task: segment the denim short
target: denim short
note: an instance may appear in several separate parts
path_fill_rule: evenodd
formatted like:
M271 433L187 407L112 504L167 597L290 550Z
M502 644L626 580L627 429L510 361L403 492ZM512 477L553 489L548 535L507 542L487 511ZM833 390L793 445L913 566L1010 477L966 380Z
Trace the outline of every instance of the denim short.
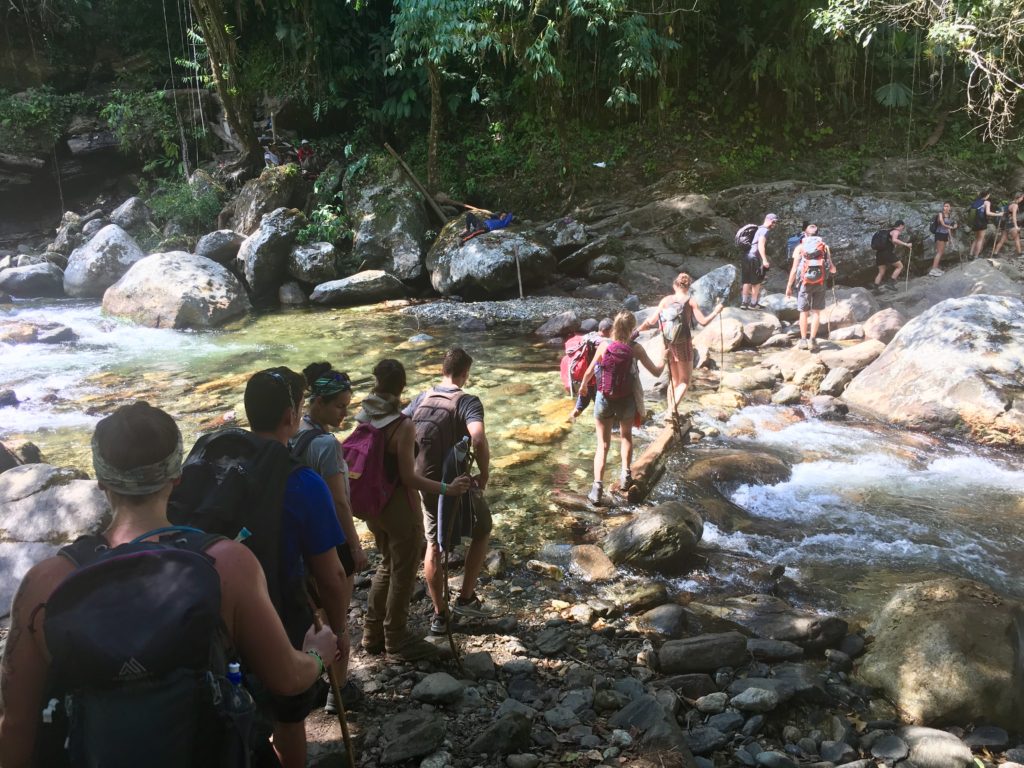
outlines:
M595 403L595 419L602 421L625 422L632 422L635 416L636 408L634 397L632 393L624 397L613 399L607 398L604 393L598 392Z

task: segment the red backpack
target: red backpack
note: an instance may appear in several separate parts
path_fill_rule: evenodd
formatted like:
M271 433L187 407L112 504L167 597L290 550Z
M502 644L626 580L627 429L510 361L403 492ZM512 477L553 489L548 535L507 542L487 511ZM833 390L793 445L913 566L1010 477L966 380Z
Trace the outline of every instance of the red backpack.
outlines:
M632 395L632 383L631 378L633 354L630 345L617 341L612 341L607 347L597 368L597 390L609 399L618 399Z
M577 335L572 336L565 342L564 347L565 354L560 363L560 371L563 384L568 392L574 395L578 393L579 385L596 352L597 342L589 335Z
M343 456L349 468L350 501L354 516L364 520L377 517L390 500L399 482L399 477L390 478L385 470L384 459L387 447L401 421L407 417L403 415L383 428L378 428L367 422L361 423L342 443Z

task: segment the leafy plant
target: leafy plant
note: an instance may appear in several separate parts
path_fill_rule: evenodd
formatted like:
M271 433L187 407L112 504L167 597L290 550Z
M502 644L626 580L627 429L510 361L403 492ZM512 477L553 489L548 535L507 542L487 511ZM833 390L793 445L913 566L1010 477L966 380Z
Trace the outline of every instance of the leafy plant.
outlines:
M152 190L143 190L150 208L157 223L164 225L172 221L181 226L188 235L199 236L208 232L215 228L218 215L223 205L223 200L219 191L211 187L200 187L194 188L186 181L161 179Z
M352 240L353 234L350 221L341 204L339 195L334 202L321 205L313 209L309 217L309 223L298 232L298 242L304 244L316 242L327 242L337 245L346 240Z
M76 112L92 108L92 100L80 94L57 94L49 85L15 94L0 91L0 146L6 152L32 154L50 154L53 143L63 135L70 119Z
M171 169L178 163L181 154L180 133L176 121L173 106L162 91L145 92L114 90L109 101L102 109L100 114L108 123L118 139L122 151L148 161L144 169L148 171L158 168Z

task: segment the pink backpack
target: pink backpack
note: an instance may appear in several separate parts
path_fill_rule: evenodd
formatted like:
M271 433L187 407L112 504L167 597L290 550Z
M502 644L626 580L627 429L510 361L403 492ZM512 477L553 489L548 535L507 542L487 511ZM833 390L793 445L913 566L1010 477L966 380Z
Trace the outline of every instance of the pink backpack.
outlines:
M631 371L633 355L630 345L613 340L606 349L599 364L597 390L609 399L617 399L632 395Z
M390 478L385 470L384 461L387 447L401 421L407 417L403 416L382 428L375 427L369 422L361 423L342 443L342 452L349 469L350 501L354 516L364 520L377 517L390 500L399 482L399 477Z

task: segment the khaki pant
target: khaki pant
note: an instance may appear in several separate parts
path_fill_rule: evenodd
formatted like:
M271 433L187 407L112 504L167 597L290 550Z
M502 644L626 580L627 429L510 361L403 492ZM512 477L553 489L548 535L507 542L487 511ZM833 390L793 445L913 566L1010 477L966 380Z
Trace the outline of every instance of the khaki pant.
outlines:
M367 521L368 528L374 535L382 560L376 571L370 588L362 642L364 646L379 646L382 640L389 653L399 651L412 637L407 628L411 597L414 591L418 569L423 557L424 543L423 519L418 502L418 496L399 484L391 499L378 517ZM410 507L410 497L417 502L414 507Z

